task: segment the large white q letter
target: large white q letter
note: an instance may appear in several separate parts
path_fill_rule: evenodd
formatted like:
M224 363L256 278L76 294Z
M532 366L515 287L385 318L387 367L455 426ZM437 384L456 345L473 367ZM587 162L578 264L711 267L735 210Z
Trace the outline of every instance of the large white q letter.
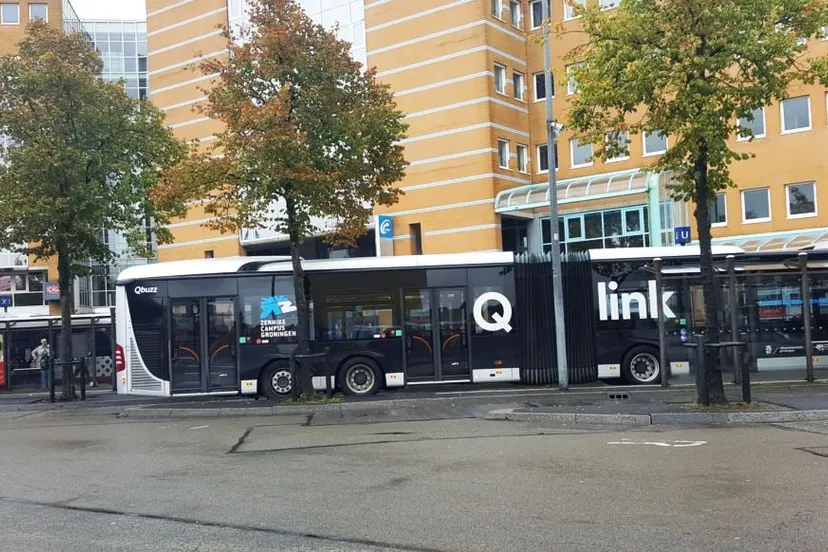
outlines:
M474 304L473 311L476 324L484 330L492 332L503 330L509 333L512 329L510 323L512 316L512 306L508 298L502 294L497 292L486 292L479 296ZM500 304L503 310L503 314L495 313L491 316L495 322L491 322L483 318L482 309L490 301L494 301Z

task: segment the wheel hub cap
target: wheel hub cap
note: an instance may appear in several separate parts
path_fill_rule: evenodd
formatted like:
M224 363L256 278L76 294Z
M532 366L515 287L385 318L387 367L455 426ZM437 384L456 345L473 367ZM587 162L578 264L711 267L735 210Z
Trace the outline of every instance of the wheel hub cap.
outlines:
M355 393L364 393L372 389L374 376L372 371L362 366L355 366L349 370L347 380L348 387Z

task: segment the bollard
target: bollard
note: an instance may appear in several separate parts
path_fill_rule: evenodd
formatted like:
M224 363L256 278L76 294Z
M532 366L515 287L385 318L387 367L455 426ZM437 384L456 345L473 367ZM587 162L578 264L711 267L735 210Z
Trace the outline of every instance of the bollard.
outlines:
M55 403L55 390L54 367L54 358L50 356L48 362L48 374L47 376L49 388L49 399L50 403Z
M86 378L87 372L84 360L81 360L78 365L80 372L80 398L82 401L86 401Z
M708 384L707 373L707 368L705 363L706 345L706 336L703 333L696 338L697 346L696 357L699 373L698 377L699 387L698 385L699 395L698 399L701 404L707 406L710 404Z
M747 353L740 356L742 360L741 369L742 373L741 382L743 403L751 403L750 374L750 366Z

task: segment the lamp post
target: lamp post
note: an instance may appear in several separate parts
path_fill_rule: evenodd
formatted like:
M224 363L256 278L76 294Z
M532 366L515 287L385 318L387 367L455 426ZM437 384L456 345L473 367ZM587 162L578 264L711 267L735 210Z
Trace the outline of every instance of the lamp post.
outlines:
M547 148L549 188L551 251L553 270L553 289L556 351L558 376L560 389L567 390L569 385L562 283L562 274L556 181L556 162L554 152L557 131L554 116L552 97L552 85L550 39L550 0L542 0L543 34L547 123Z

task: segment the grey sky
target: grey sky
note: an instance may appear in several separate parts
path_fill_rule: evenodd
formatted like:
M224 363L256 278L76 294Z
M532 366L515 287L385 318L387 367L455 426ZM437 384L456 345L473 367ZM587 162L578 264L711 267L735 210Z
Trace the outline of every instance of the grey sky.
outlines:
M73 6L81 19L110 19L143 20L146 18L146 7L145 0L70 0Z

